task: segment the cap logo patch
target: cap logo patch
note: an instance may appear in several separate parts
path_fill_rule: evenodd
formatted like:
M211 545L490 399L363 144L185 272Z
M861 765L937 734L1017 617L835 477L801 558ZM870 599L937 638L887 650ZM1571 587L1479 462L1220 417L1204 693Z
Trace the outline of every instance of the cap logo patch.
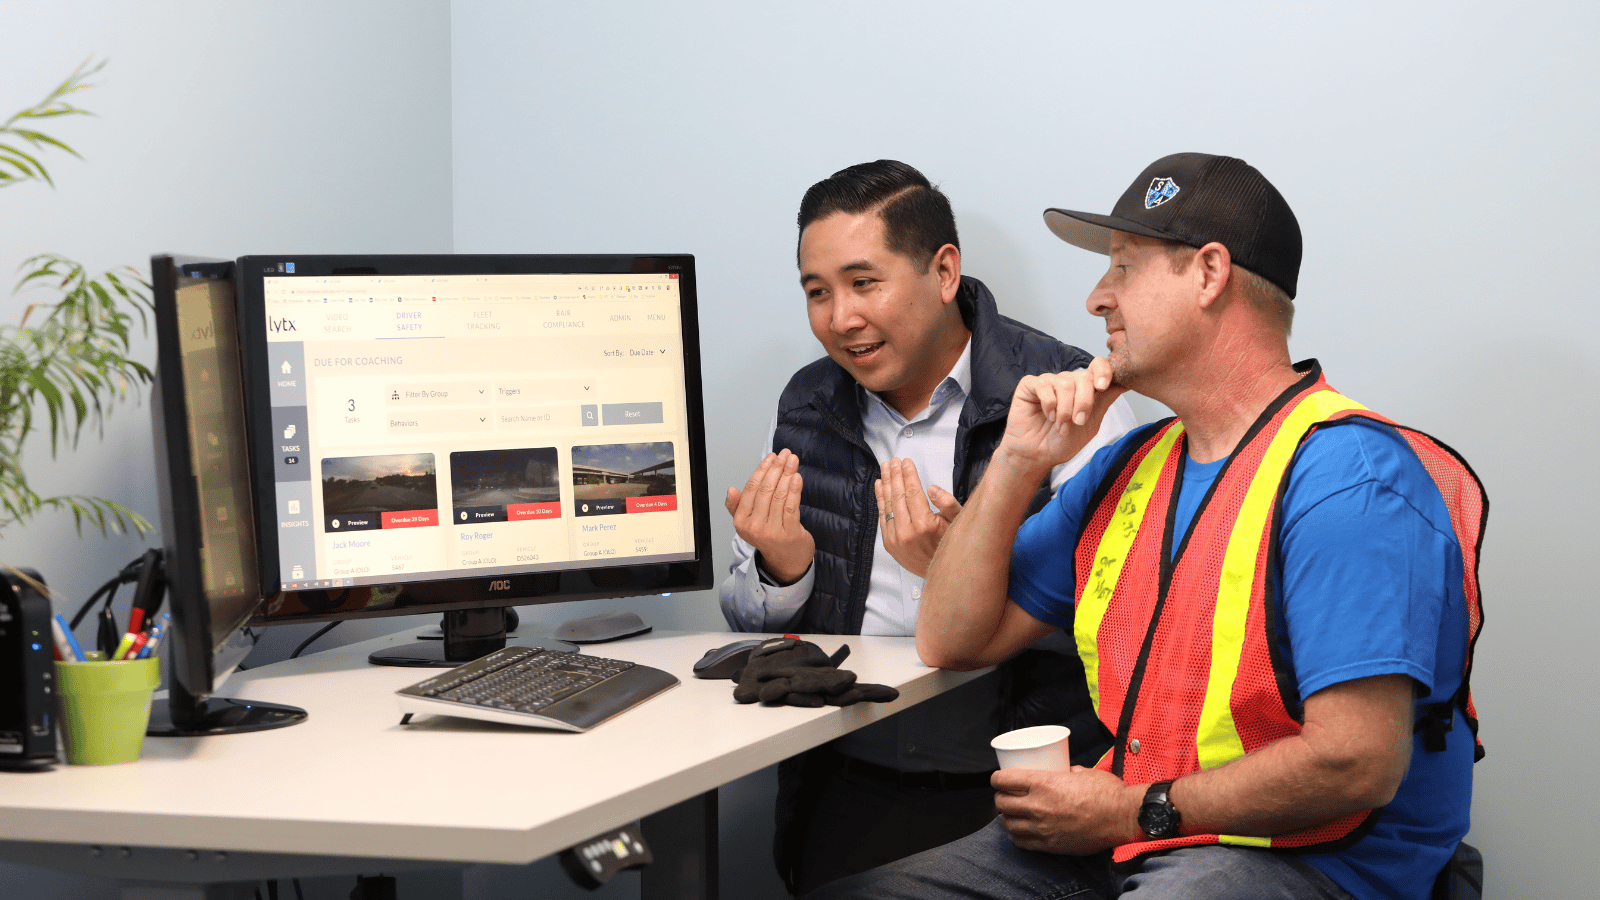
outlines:
M1170 178L1154 178L1147 190L1144 203L1145 209L1151 209L1168 201L1180 191L1179 186Z

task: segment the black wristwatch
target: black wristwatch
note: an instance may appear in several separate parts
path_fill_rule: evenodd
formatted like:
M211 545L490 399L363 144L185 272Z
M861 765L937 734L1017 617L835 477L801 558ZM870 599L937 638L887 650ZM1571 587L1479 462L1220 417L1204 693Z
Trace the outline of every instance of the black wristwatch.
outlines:
M1169 792L1173 782L1167 781L1151 784L1146 793L1138 815L1138 825L1152 839L1164 839L1178 837L1181 820L1181 816L1171 801Z

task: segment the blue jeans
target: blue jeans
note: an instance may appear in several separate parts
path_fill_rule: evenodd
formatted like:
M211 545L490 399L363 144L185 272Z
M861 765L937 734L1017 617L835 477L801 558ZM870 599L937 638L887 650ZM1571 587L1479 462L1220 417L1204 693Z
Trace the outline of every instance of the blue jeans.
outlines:
M1075 857L1017 849L999 818L980 831L949 844L822 887L805 900L843 900L857 897L878 900L1058 900L1107 900L1121 896L1141 900L1256 900L1260 898L1293 898L1297 900L1350 900L1350 896L1314 867L1292 856L1256 849L1217 845L1183 848L1147 857L1136 869L1112 871L1108 854Z

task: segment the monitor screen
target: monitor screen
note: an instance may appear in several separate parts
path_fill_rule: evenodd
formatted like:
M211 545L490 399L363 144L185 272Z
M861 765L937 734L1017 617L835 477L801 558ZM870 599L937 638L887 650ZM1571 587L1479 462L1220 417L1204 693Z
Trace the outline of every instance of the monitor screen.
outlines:
M694 270L692 256L410 256L250 256L238 260L247 411L252 427L264 621L318 620L641 594L711 586L711 575Z
M243 419L237 413L241 399L234 316L234 294L227 263L191 262L177 265L174 302L180 365L176 374L158 365L161 395L181 402L183 415L182 444L176 427L163 434L169 457L183 449L187 458L168 459L168 463L187 463L198 509L181 521L174 515L181 507L170 489L162 493L167 501L163 533L179 543L168 552L195 556L192 565L169 565L168 581L179 589L209 598L198 612L203 614L209 652L218 652L247 620L259 602L257 563ZM181 385L165 381L179 377Z
M161 561L147 555L145 565L160 568L140 584L160 584L170 602L171 628L161 651L167 662L168 704L153 710L151 734L185 735L257 730L291 724L306 717L300 709L211 696L224 678L243 660L254 644L240 632L261 601L253 502L250 486L231 262L160 255L151 258L152 300L157 336L157 359L152 410L163 541Z

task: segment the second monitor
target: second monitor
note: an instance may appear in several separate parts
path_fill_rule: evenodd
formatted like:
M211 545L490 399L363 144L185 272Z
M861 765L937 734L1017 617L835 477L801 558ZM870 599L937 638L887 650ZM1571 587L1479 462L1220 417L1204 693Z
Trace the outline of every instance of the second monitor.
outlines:
M444 644L425 642L383 662L406 665L456 664L504 645L500 606L710 588L712 581L694 270L692 256L331 256L242 257L237 264L246 395L256 482L264 604L258 618L267 623L445 612Z

